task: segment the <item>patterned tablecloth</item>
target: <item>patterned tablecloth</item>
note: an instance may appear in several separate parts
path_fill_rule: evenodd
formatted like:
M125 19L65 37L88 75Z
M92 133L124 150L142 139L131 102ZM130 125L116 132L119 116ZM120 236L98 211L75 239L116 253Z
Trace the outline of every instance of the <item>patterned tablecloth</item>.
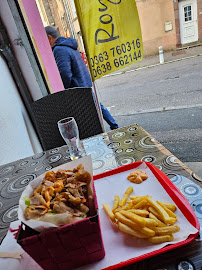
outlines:
M146 161L151 163L164 172L186 197L194 210L201 224L202 224L202 194L201 189L202 183L199 177L196 175L174 156L164 147L160 144L143 129L139 125L135 124L105 133L83 140L83 143L87 154L91 154L93 162L93 171L94 175L124 165L137 161ZM19 197L27 184L41 174L51 169L64 163L70 161L69 152L66 145L20 160L1 166L0 167L0 238L1 241L6 233L11 222L17 219L17 213ZM124 268L125 269L166 269L170 270L179 269L187 269L195 270L202 269L202 252L201 239L200 236L193 242L186 246L158 256L146 260Z

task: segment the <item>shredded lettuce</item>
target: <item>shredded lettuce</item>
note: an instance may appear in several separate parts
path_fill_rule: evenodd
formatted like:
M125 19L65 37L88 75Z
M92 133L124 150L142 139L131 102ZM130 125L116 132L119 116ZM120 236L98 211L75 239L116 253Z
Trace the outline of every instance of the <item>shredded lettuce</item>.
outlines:
M28 197L24 197L25 204L28 206L30 206L30 198Z

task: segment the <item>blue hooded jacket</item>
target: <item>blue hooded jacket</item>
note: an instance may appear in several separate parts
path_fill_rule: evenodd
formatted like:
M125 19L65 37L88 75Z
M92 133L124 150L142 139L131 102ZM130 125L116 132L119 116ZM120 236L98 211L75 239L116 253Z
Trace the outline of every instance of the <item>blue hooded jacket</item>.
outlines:
M81 55L77 48L78 48L77 41L74 39L70 37L69 38L59 37L54 44L52 48L53 49L53 53L61 76L65 89L76 87L92 87L92 83L90 75Z

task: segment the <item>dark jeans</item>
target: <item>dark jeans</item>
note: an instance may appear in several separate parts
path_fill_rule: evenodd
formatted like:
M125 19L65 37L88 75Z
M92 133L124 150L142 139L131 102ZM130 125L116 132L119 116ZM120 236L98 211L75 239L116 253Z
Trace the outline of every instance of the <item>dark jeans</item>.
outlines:
M115 120L110 113L106 107L100 102L100 107L102 112L103 118L108 124L109 125L111 130L119 128L119 127ZM95 102L95 103L97 107L97 100L94 92L92 91L93 98Z
M119 127L115 120L110 113L107 108L102 105L102 103L100 103L101 110L103 115L104 120L109 124L111 130L119 128Z

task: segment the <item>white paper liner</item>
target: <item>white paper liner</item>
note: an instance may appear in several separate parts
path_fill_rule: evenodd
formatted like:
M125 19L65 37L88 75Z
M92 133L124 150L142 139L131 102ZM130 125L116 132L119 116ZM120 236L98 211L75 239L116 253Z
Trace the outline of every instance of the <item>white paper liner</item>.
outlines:
M30 197L31 193L32 193L33 189L40 185L46 173L44 173L35 179L31 181L27 187L26 187L21 196L19 202L18 215L18 219L25 224L30 227L40 232L53 228L57 227L59 227L51 223L35 220L34 219L26 220L24 216L24 212L27 206L24 199L26 197ZM51 171L57 172L59 170L57 169L71 170L75 168L80 164L82 164L85 170L89 172L91 174L91 178L93 175L92 160L90 155L89 155L82 158L72 161L51 169ZM92 180L91 182L91 189L92 187Z
M103 178L99 179L94 182L98 203L101 228L105 251L106 251L106 255L104 259L98 262L79 268L81 270L99 270L128 260L156 250L160 249L168 244L174 244L186 240L189 235L197 233L197 229L187 220L178 208L175 213L177 216L178 220L175 224L180 226L180 231L174 234L174 241L156 245L151 243L146 239L136 239L120 231L117 226L112 224L103 209L102 204L107 203L112 208L113 206L114 196L117 195L121 198L128 187L133 186L134 190L131 194L140 196L143 195L151 195L154 200L162 201L170 203L174 203L170 197L145 163L143 163L137 168ZM130 172L135 170L143 170L148 174L148 179L139 184L132 183L126 179Z
M15 232L16 233L19 228L20 224L21 224L19 220L10 223L10 228L17 231L12 232L9 229L6 236L3 240L0 246L0 252L18 252L22 253L22 257L21 259L7 258L0 258L0 269L4 270L43 270L29 255L29 254L24 251L20 245L19 245L14 237Z

